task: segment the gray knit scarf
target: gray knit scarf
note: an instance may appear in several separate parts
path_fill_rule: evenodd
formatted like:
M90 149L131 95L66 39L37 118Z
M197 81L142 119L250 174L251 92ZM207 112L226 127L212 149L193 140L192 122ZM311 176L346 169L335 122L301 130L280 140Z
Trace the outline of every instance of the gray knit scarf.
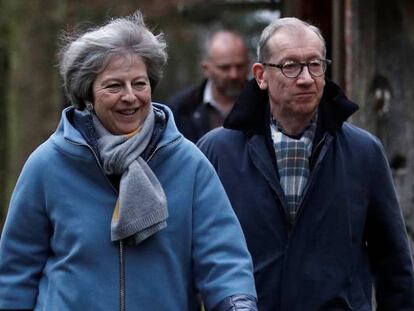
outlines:
M119 194L113 214L111 225L111 240L116 241L125 239L128 244L136 245L167 226L166 220L168 216L167 202L165 194L159 181L149 166L140 156L149 143L153 133L154 125L154 112L151 108L140 130L127 135L114 135L107 131L98 119L95 114L92 113L94 127L98 136L97 143L105 174L109 175L114 174L121 175L119 190Z

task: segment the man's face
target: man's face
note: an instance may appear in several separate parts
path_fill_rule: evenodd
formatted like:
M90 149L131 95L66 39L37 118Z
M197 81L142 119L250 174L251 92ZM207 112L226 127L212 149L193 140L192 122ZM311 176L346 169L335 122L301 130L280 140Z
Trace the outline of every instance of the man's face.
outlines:
M253 68L256 79L260 88L264 90L268 90L272 116L282 124L294 120L301 122L306 122L312 117L318 106L322 95L325 82L325 76L313 77L305 66L299 76L295 78L288 78L282 73L281 69L267 66L256 63ZM293 30L283 29L273 35L268 42L268 46L272 56L265 62L276 64L282 64L289 61L298 62L308 62L315 59L324 59L324 50L323 45L319 37L313 32L307 29Z
M242 41L238 38L229 36L225 39L221 40L212 43L212 44L208 58L202 63L205 77L211 80L213 85L214 90L222 96L232 98L237 97L244 86L247 78L249 61L247 51Z

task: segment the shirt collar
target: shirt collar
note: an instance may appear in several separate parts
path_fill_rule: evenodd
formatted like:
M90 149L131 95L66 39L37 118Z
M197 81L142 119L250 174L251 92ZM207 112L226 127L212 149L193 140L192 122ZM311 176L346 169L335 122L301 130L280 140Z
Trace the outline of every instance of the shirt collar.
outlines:
M273 125L277 131L289 137L296 139L300 139L304 134L309 134L307 133L312 132L311 136L315 134L318 116L318 112L316 111L313 116L308 125L304 128L303 132L298 135L296 135L293 137L290 135L286 134L286 133L281 125L277 120L272 117L271 118L271 123L270 121L271 126Z
M220 107L220 106L213 96L212 86L212 82L211 80L207 80L204 90L203 97L203 102L204 104L212 106L214 108L223 115L224 115L224 113Z

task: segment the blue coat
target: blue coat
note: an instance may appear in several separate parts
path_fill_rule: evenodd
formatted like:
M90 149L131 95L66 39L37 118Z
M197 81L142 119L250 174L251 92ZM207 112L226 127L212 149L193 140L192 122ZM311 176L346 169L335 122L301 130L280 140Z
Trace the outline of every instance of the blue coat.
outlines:
M337 311L341 310L372 311L372 284L375 288L378 310L387 311L414 311L414 292L413 269L404 223L395 192L389 167L380 142L367 132L344 121L357 109L356 105L349 101L334 83L327 81L319 108L318 125L311 162L311 173L301 201L297 218L294 224L289 223L285 198L278 180L277 166L269 129L270 114L267 93L259 90L255 81L251 81L239 99L225 123L224 127L210 132L199 141L198 145L214 165L225 188L244 231L253 260L260 311Z
M111 184L103 173L92 149L72 123L73 108L67 108L55 133L30 156L22 171L14 191L0 243L0 309L33 309L37 311L119 310L119 245L110 241L110 223L117 195ZM169 214L167 227L137 246L127 246L125 250L126 300L126 310L181 311L194 309L196 288L200 292L207 307L211 308L226 297L235 294L246 294L256 297L251 261L240 226L214 169L198 149L177 131L170 110L164 106L153 104L168 114L167 125L148 163L160 181L167 196Z

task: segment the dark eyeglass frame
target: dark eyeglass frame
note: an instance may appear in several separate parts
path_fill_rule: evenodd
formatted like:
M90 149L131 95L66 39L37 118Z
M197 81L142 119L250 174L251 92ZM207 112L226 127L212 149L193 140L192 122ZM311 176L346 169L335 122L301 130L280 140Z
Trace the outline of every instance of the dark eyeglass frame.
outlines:
M332 61L328 59L312 59L311 61L307 62L293 62L289 61L282 64L266 63L262 63L262 65L280 69L283 75L288 78L292 78L293 79L298 77L302 72L305 65L308 69L309 74L314 77L320 77L325 74L326 71L328 66L332 63ZM284 71L284 67L288 65L300 65L301 67L297 74L293 75L287 75ZM314 74L310 68L309 66L315 61L320 61L323 69L323 72L320 74Z

